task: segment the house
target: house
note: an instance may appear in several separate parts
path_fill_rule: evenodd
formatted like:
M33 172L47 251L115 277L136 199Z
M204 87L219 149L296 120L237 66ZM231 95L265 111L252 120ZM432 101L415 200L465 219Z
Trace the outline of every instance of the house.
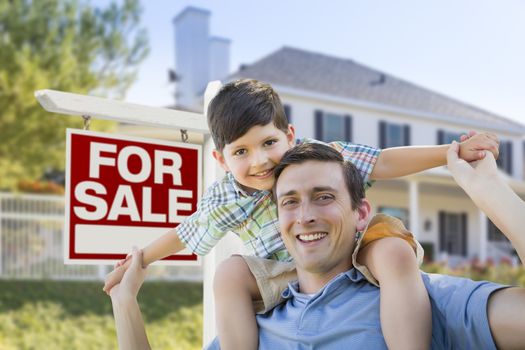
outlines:
M335 57L290 47L284 47L251 64L241 66L238 70L221 80L224 82L240 78L252 78L271 83L281 97L288 117L295 126L298 138L307 137L328 141L335 140L347 140L381 148L410 145L433 145L450 143L468 130L485 131L496 133L501 140L498 166L511 187L521 196L525 198L525 125L465 103L348 59ZM489 258L495 260L515 257L515 253L507 240L455 183L445 168L441 167L395 180L377 181L367 194L377 212L389 213L402 219L425 248L426 256L433 260L446 258L453 263L475 258L484 261ZM189 7L174 19L176 32L199 33L187 47L176 46L176 72L184 79L191 80L193 75L181 62L187 62L194 53L193 48L211 47L208 30L209 11ZM193 90L177 91L185 97L177 105L184 108L199 109L204 86L193 84ZM201 62L201 68L194 59L191 70L201 72L213 62L213 53ZM219 56L222 68L227 66L229 47L223 46ZM179 34L175 41L186 40ZM188 95L194 96L188 104Z

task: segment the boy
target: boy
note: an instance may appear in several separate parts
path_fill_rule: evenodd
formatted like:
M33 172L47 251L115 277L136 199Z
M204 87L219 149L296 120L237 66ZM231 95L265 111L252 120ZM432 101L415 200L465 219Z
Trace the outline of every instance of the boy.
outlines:
M260 266L273 266L271 262L265 263L261 258L287 262L290 258L280 238L275 204L272 200L271 191L274 184L273 170L287 150L295 145L293 126L289 125L279 98L270 85L253 80L242 80L226 84L210 104L208 111L208 122L216 148L212 155L227 172L225 178L210 187L199 203L197 211L183 223L143 249L143 266L181 250L186 246L199 255L204 255L229 231L235 232L243 241L250 254L259 258L232 257L218 268L214 285L219 336L222 349L256 349L258 340L252 300L263 300L263 309L270 309L278 300L278 292L286 286L287 278L293 278L292 264L276 263L277 271L269 272L271 278L260 274ZM427 348L430 342L431 320L429 300L418 270L418 260L422 258L418 243L411 236L399 237L378 233L374 242L364 242L358 259L371 271L370 281L381 285L381 324L388 348L417 349ZM364 180L399 177L446 164L447 145L426 147L405 147L380 150L365 146L334 141L332 146L357 166ZM469 162L483 157L483 150L490 150L497 156L498 140L492 135L480 133L461 143L460 156ZM104 290L108 292L120 280L129 263L123 260L107 277ZM316 240L315 233L304 239Z

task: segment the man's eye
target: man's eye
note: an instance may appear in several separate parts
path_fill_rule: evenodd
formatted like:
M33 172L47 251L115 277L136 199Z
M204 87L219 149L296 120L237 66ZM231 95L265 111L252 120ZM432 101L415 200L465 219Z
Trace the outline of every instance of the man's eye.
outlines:
M244 149L240 149L234 152L235 157L236 156L240 156L246 154L246 150Z
M333 196L332 195L324 194L325 195L320 195L318 196L318 200L325 201L333 199Z

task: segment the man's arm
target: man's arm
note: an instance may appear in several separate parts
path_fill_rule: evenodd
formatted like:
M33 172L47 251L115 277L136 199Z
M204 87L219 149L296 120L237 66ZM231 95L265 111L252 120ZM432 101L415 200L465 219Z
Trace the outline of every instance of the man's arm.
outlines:
M448 166L457 183L461 186L474 202L509 239L520 257L521 261L525 263L525 203L519 198L499 175L494 157L490 154L473 166L458 158L458 145L453 143L447 153ZM491 332L498 349L525 349L525 288L508 288L494 292L489 299L487 311Z
M150 349L150 347L145 330L144 324L138 303L136 298L146 274L146 269L141 266L142 256L141 252L134 248L132 253L131 264L124 275L121 282L111 289L110 293L114 315L119 348L129 350Z
M381 152L370 176L373 180L401 177L446 164L449 145L439 145L435 146L416 146L396 147L385 149ZM486 133L480 134L470 134L471 136L460 143L460 149L459 154L461 158L467 161L475 161L483 158L486 151L490 151L496 159L498 156L499 142L497 138L494 134Z

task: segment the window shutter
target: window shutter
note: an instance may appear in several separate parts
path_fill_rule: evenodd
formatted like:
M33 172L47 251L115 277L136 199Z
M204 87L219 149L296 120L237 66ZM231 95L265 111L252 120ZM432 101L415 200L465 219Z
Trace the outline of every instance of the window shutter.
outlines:
M345 130L345 141L349 141L348 142L352 140L352 118L350 115L346 115L344 116Z
M287 118L289 124L290 122L291 124L291 106L287 104L283 105L284 110L286 118Z
M512 172L513 166L513 147L512 141L508 141L507 144L507 154L506 158L507 162L506 169L509 175L512 175L513 171Z
M405 146L409 146L410 144L410 139L411 141L410 134L410 125L406 124L405 126L404 124L404 144Z
M445 214L442 210L438 213L439 229L439 251L441 252L446 251L445 240L445 229L446 231L445 222Z
M437 144L439 145L444 144L444 131L442 130L438 130L437 137Z
M315 114L315 137L317 140L324 141L323 138L323 112L319 110L316 110L314 114Z
M386 122L384 121L380 121L379 124L379 148L381 148L382 149L386 147Z
M462 256L465 257L467 256L468 248L467 246L468 242L467 238L468 234L467 229L467 214L462 212L461 217L461 229L462 249Z

